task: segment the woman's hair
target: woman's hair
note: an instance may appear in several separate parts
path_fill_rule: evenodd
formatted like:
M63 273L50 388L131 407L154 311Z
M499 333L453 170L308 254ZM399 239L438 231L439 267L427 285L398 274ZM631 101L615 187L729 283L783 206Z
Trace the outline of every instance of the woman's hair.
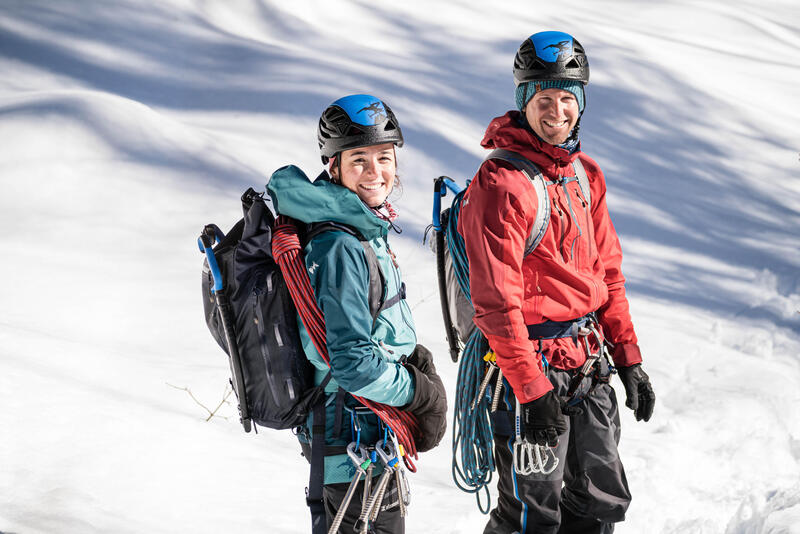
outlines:
M393 201L401 197L403 190L403 186L402 182L398 173L396 171L395 175L395 179L392 190L389 194L389 196L394 195ZM388 200L388 195L387 198Z

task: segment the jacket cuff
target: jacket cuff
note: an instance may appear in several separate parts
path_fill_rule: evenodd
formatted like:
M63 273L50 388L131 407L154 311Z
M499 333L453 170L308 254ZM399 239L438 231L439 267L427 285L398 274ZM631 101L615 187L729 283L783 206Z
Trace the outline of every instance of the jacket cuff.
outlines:
M515 393L520 403L523 404L539 398L549 391L553 389L553 385L544 373L523 386L521 395L519 391L515 390Z
M616 367L628 367L642 362L640 350L637 344L617 344L614 349L613 357L614 363Z

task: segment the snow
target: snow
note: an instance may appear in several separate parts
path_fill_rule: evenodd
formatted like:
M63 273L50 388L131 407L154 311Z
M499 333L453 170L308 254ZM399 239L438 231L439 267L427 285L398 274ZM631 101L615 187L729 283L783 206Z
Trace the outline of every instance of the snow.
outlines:
M228 364L204 326L199 288L201 257L194 241L205 223L229 227L239 218L238 198L249 185L260 189L271 171L290 162L317 173L316 122L325 105L345 94L367 91L389 101L403 127L407 145L398 152L403 190L396 203L405 232L394 238L422 341L432 349L452 399L457 368L449 361L440 316L433 257L420 241L430 216L430 180L444 173L462 182L473 174L484 153L478 143L489 120L514 105L511 63L518 44L535 30L560 29L576 35L588 51L592 70L582 131L583 147L607 173L611 213L623 244L629 299L642 350L658 398L654 418L643 425L624 409L621 451L634 498L620 533L800 533L800 183L798 179L800 22L794 1L616 1L533 4L521 0L488 5L468 0L388 3L249 0L167 0L157 3L6 0L0 10L0 244L0 279L5 281L0 312L0 521L1 532L308 532L309 520L303 497L308 468L290 432L243 433L230 404L211 420L181 387L212 408L224 397ZM438 449L422 456L413 482L408 532L481 532L486 519L451 480L449 435Z

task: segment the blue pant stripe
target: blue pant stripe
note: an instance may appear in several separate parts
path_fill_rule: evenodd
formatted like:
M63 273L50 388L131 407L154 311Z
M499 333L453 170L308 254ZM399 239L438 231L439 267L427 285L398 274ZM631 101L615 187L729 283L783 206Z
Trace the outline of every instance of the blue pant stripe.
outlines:
M520 532L525 534L527 518L528 510L528 506L520 499L516 474L512 460L511 471L514 488L514 495L521 506L521 513L520 522L521 528ZM516 398L513 407L509 399L510 385L504 378L504 390L503 395L506 406L513 411L516 409ZM513 441L517 438L514 436L510 436L506 442L513 459Z

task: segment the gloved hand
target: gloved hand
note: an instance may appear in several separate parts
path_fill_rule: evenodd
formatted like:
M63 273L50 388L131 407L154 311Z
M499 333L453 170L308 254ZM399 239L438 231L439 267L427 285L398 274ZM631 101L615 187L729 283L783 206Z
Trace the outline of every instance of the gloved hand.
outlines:
M414 436L415 442L418 452L425 452L437 446L445 434L446 428L447 403L444 386L435 368L432 355L428 349L421 345L417 345L414 352L407 360L406 368L412 376L415 384L414 396L411 402L401 409L412 413L417 419L419 426L420 433Z
M655 395L648 376L643 370L640 363L627 367L620 367L617 369L626 391L626 406L633 410L637 421L643 420L648 422L651 417L654 409Z
M566 409L569 415L576 415L583 412L578 408L566 406L565 402L556 395L552 389L541 397L521 405L521 411L523 435L529 442L554 447L558 444L558 436L565 433L568 427L564 413Z

